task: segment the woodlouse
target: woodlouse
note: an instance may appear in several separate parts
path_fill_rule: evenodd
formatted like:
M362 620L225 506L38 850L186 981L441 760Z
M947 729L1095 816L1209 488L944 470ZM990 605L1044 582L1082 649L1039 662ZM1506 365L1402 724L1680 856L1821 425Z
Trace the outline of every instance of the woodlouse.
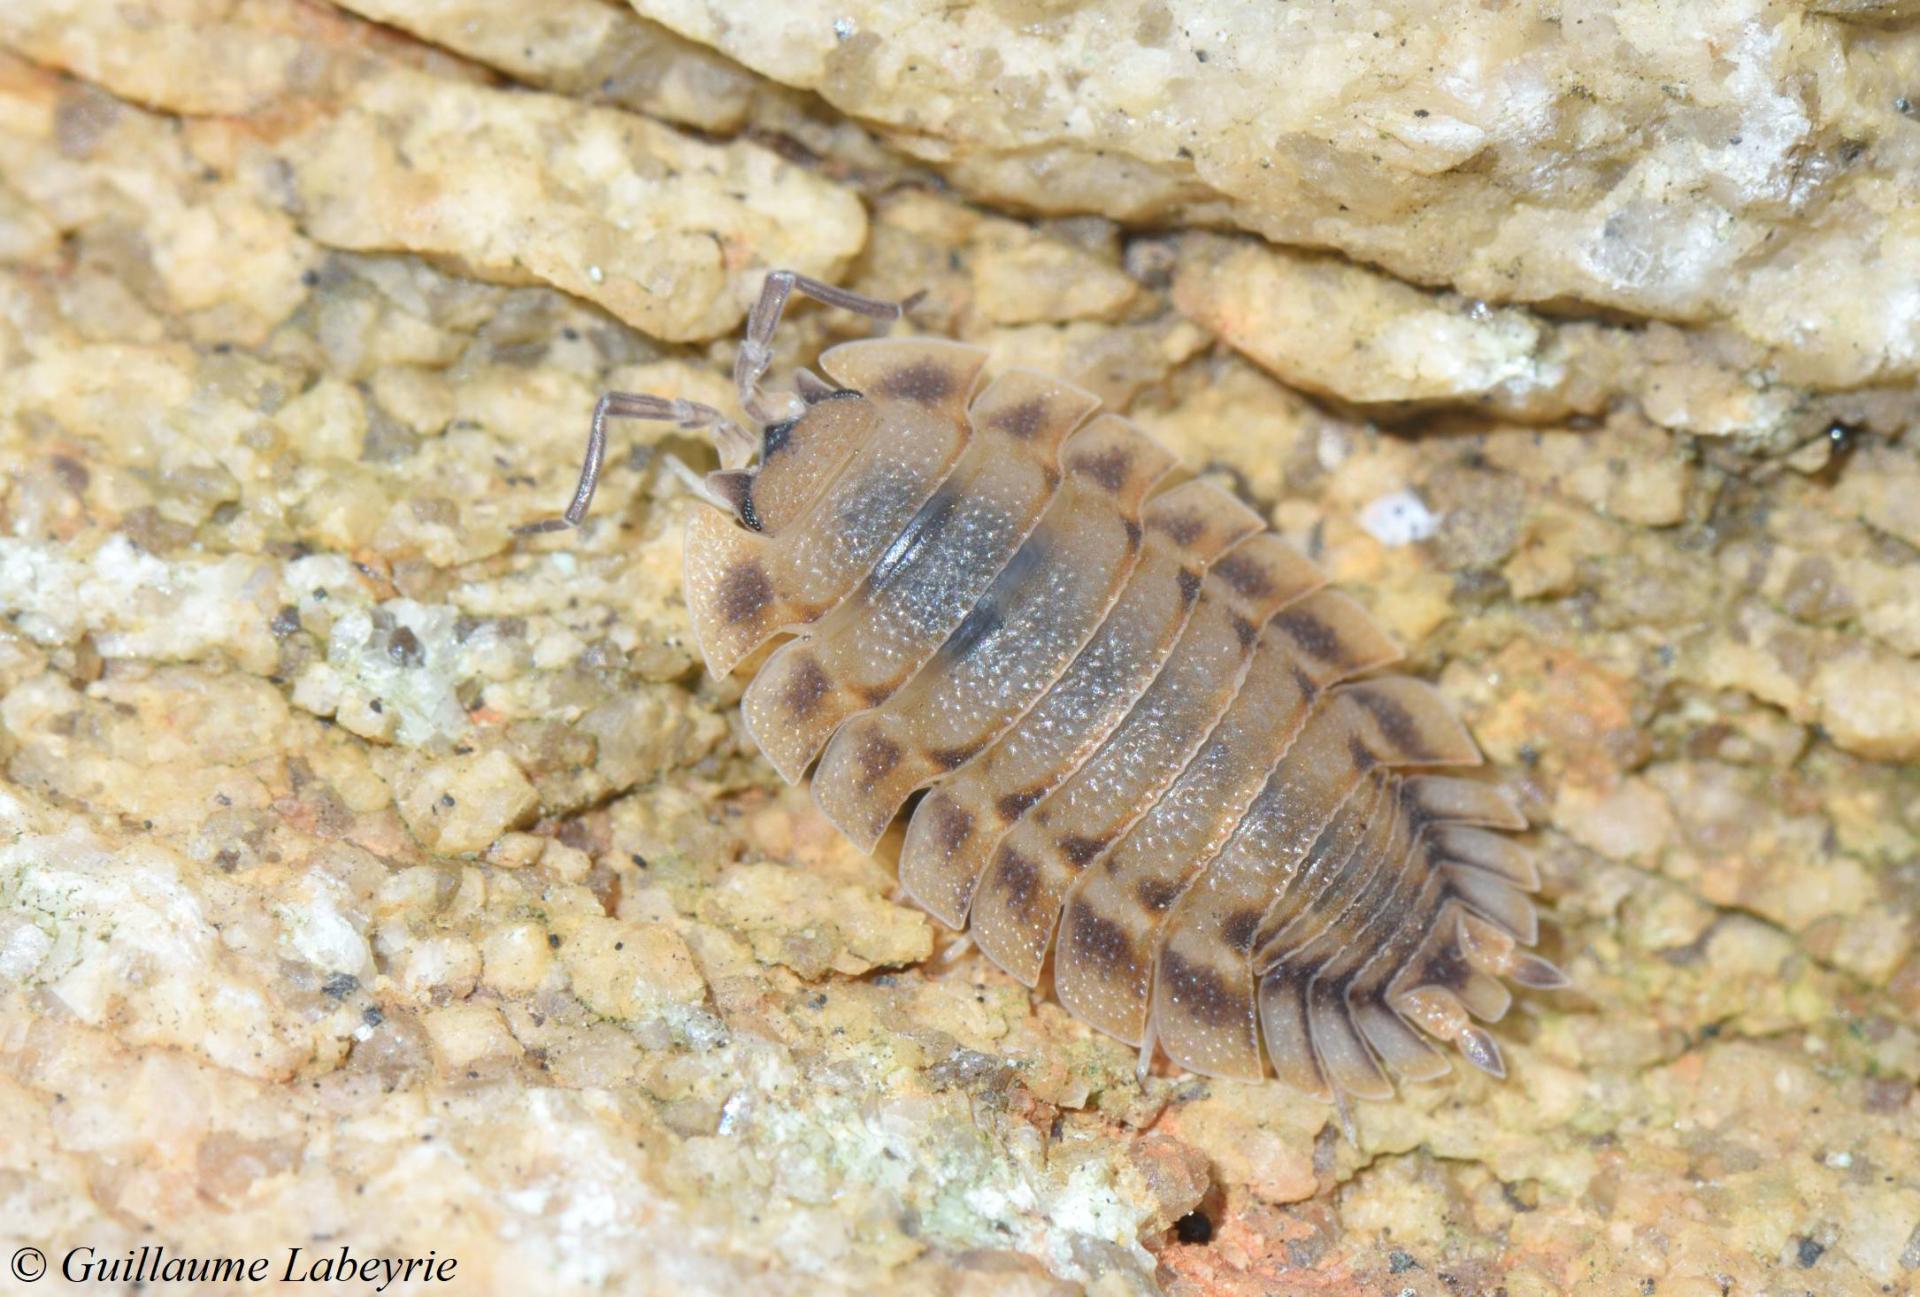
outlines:
M560 527L583 518L597 479L608 417L658 418L713 430L723 469L688 483L712 504L688 524L685 591L702 657L719 677L783 634L743 694L744 723L786 780L812 775L819 809L867 851L917 791L899 866L905 891L1029 987L1040 982L1051 950L1054 993L1071 1012L1100 1029L1203 1075L1280 1078L1333 1101L1390 1096L1394 1078L1428 1080L1450 1070L1437 1039L1496 1076L1505 1066L1489 1032L1511 1000L1499 977L1541 989L1565 984L1557 968L1534 955L1536 874L1528 853L1503 833L1527 823L1495 785L1421 770L1478 765L1479 749L1427 683L1385 671L1400 655L1370 617L1232 496L1196 479L1168 487L1174 460L1141 431L1069 382L1015 369L982 384L983 351L941 338L872 339L835 346L784 395L763 388L774 324L792 291L883 319L905 309L778 271L751 315L734 376L757 438L706 406L616 392L598 406L580 488Z

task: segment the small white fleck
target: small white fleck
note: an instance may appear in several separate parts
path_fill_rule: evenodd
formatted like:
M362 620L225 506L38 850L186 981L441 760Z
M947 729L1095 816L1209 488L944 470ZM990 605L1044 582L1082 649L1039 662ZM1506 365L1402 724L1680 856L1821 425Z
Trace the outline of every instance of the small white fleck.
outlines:
M1824 1160L1828 1167L1834 1169L1845 1169L1850 1168L1853 1162L1853 1158L1850 1152L1841 1151L1828 1154Z
M1345 434L1337 427L1329 426L1322 429L1316 441L1315 451L1318 464L1324 471L1333 472L1348 456L1350 448Z
M1360 525L1377 540L1388 546L1399 546L1430 538L1437 532L1439 520L1411 489L1403 489L1377 498L1365 507L1359 515Z
M589 265L587 268L587 274L590 280L596 284L602 283L604 279L604 273L598 265Z
M833 22L833 31L837 39L842 42L849 40L856 30L853 20L847 17L840 17Z

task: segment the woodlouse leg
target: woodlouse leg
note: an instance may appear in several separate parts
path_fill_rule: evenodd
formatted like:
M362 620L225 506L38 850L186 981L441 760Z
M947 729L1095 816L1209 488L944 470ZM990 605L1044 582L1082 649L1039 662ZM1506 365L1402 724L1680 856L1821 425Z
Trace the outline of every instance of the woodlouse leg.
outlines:
M1143 1034L1136 1065L1136 1083L1143 1090L1151 1073L1151 1067L1158 1045L1151 1018L1149 1020Z
M822 303L880 320L899 320L920 295L896 302L873 298L787 270L768 273L759 298L748 316L747 328L733 369L740 403L750 418L767 425L797 416L804 407L804 393L800 398L788 393L772 398L761 385L772 360L772 338L789 299L795 291Z
M670 421L684 429L711 428L725 468L741 468L754 451L754 440L718 410L701 403L646 394L608 392L597 402L591 419L588 442L574 496L562 516L516 527L515 534L536 534L577 527L586 517L602 474L607 443L606 422L612 418Z

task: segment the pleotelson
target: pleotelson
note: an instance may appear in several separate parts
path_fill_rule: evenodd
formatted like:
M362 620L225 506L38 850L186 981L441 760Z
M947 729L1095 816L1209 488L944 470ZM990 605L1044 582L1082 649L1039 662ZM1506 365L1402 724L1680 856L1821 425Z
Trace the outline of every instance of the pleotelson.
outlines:
M743 695L743 719L760 749L789 782L812 774L817 805L851 840L869 851L918 791L899 862L905 891L1028 986L1050 971L1059 1001L1092 1026L1207 1075L1279 1078L1321 1097L1386 1097L1397 1080L1429 1080L1449 1069L1441 1043L1495 1075L1504 1068L1487 1023L1509 1007L1502 977L1537 988L1561 985L1559 970L1533 955L1535 874L1527 852L1503 832L1527 826L1496 785L1427 771L1479 764L1478 748L1426 683L1383 672L1399 654L1367 614L1230 495L1198 481L1166 486L1174 461L1147 436L1072 384L1020 370L982 382L983 352L954 342L912 338L846 343L820 359L838 390L816 395L800 418L768 430L758 464L726 484L738 511L702 510L688 530L687 595L703 657L721 675L781 635Z

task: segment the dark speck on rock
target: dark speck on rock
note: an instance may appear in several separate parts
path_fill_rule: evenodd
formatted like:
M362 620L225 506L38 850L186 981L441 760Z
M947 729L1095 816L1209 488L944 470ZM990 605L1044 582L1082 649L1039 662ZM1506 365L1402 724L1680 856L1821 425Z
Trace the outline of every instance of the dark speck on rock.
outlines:
M414 667L422 664L425 659L424 649L416 635L410 628L402 626L395 629L389 638L387 649L388 656L395 662L406 667Z
M1214 1228L1210 1219L1204 1212L1196 1210L1178 1219L1174 1226L1176 1236L1180 1242L1187 1244L1205 1244L1210 1242L1213 1236Z
M325 995L336 1000L342 999L359 989L360 984L358 979L352 975L344 973L336 973L328 978L321 988Z

